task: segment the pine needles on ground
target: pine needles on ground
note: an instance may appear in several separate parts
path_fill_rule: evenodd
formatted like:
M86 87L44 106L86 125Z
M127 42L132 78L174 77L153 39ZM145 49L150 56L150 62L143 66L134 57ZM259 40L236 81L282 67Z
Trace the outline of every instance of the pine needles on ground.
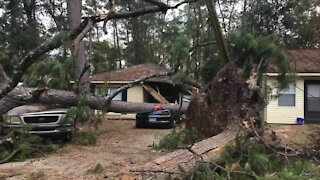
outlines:
M196 169L181 179L190 179L194 180L205 179L232 179L236 180L257 179L295 179L318 179L320 176L320 166L313 163L312 161L299 158L290 158L280 157L270 151L262 144L238 136L234 145L226 146L223 152L219 163L217 164L213 162L201 162Z
M28 133L27 129L23 128L24 129L19 129L11 131L7 136L1 137L0 142L0 162L3 163L10 161L23 161L31 157L35 157L42 156L49 152L55 151L62 147L62 144L57 143L53 143L50 139L44 139L38 136L34 135Z

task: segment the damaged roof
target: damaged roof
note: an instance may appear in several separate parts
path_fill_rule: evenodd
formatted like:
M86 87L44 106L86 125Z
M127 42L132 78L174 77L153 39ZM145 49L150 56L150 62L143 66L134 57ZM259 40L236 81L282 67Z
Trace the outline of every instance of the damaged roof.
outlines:
M122 69L96 74L92 76L91 81L105 81L103 82L112 81L132 81L141 78L141 77L157 73L170 71L169 70L162 66L150 63L147 63L143 64L132 66ZM168 83L172 84L170 77L166 76L161 76L163 77L158 77L147 80L149 82L153 82Z

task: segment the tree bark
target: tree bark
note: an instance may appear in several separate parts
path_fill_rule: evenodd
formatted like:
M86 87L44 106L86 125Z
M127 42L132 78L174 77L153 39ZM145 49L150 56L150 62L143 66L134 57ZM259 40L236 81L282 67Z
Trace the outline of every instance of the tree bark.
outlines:
M86 58L85 54L85 50L83 41L78 41L76 37L72 42L71 53L72 51L73 61L74 72L75 86L75 92L80 95L78 96L83 96L90 91L89 78L90 74L88 70L91 68L86 68L87 65L88 67L88 61ZM74 31L80 25L81 21L82 0L68 0L67 2L68 20L69 26L71 31Z
M218 47L220 51L220 55L222 59L223 59L225 63L229 63L231 61L225 41L220 25L217 14L215 8L215 4L214 0L206 0L206 5L209 12L209 17L211 21L213 29L214 29L215 37L217 41Z

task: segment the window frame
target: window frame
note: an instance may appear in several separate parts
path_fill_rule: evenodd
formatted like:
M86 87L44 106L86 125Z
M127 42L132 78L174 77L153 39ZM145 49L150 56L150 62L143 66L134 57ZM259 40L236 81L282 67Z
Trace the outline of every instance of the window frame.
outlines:
M288 87L285 89L279 90L278 93L278 106L281 107L295 107L296 105L296 83L294 82L292 83L290 83ZM282 97L283 98L285 97L289 97L293 98L293 104L289 104L288 101L283 102L283 100L281 101Z

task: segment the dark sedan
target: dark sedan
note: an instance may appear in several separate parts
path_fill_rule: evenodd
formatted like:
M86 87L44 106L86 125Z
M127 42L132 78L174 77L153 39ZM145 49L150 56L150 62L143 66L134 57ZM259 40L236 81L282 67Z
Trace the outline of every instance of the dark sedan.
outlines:
M158 105L154 107L152 111L148 112L145 112L137 113L136 118L136 126L137 128L154 127L156 128L161 127L168 128L172 128L174 127L176 123L180 121L180 115L178 112L165 108L164 108L160 105Z

